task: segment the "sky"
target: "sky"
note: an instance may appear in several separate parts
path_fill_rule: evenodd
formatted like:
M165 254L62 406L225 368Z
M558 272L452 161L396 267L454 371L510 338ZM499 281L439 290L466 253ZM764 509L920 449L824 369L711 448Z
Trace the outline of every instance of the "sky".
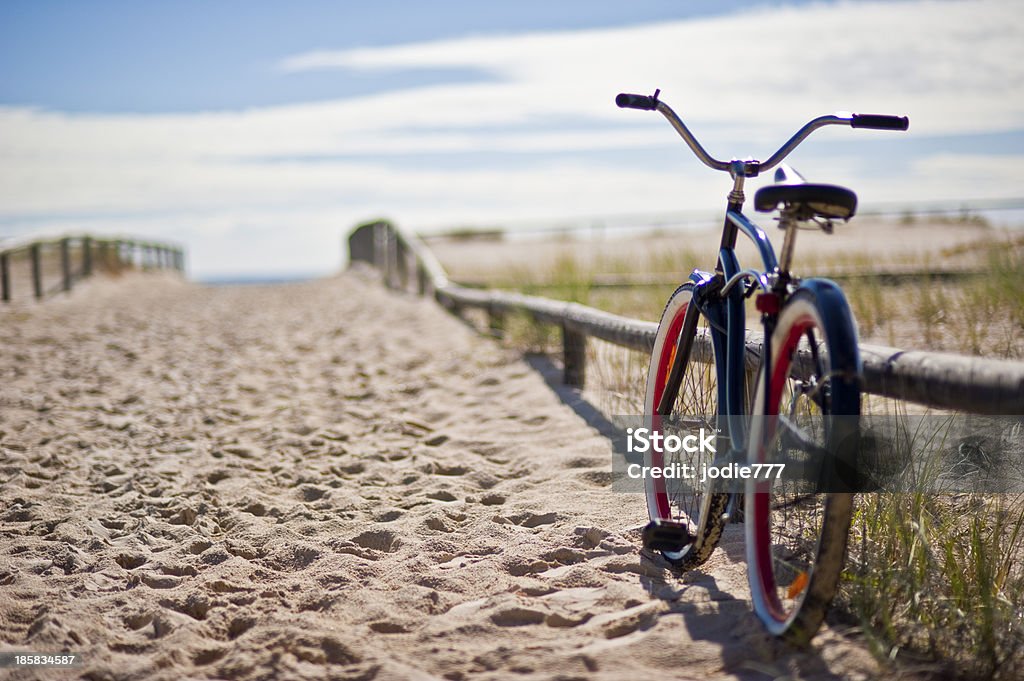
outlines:
M720 212L730 185L727 176L703 168L658 114L616 109L613 98L620 91L661 92L713 156L764 159L808 119L837 111L910 115L909 133L827 128L807 140L789 160L806 178L855 188L863 208L1024 198L1024 5L1014 0L789 1L567 0L371 2L114 1L6 0L0 4L0 237L81 232L171 239L188 247L190 273L197 278L325 274L342 266L344 236L359 222L384 216L412 230L638 223ZM757 178L747 194L771 179Z

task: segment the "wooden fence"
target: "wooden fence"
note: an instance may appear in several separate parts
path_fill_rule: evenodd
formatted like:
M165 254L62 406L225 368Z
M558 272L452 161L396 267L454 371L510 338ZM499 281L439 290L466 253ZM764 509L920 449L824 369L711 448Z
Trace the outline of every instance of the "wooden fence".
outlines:
M38 300L56 292L70 291L76 281L89 277L97 271L115 272L135 268L146 270L166 269L184 272L185 256L182 246L125 238L102 238L84 235L46 239L25 240L0 246L0 301L10 302L14 294L14 270L20 265L26 276L22 278L30 284L33 296ZM58 281L53 282L55 274Z
M500 290L483 290L453 284L432 252L416 237L383 220L358 226L349 237L350 260L368 262L380 270L388 287L429 295L454 313L473 308L486 311L491 329L500 331L509 312L526 313L537 321L561 328L565 383L582 388L586 372L586 338L592 337L645 353L651 353L658 324L615 315L583 305ZM1024 362L979 358L946 353L925 352L862 344L860 350L863 363L864 392L932 407L980 414L1024 415ZM746 341L749 368L758 365L762 347L762 335L748 330ZM697 356L711 357L710 347L698 348ZM709 338L698 338L698 342L710 345Z

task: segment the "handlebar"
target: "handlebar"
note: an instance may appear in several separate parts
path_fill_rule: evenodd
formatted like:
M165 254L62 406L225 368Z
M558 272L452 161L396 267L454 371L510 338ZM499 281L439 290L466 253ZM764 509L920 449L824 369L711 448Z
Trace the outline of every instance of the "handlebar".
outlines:
M909 128L909 118L905 116L901 116L869 114L853 114L850 125L854 128L885 129L904 131Z
M877 114L861 114L839 113L816 118L808 122L767 160L763 162L753 161L721 161L709 155L675 112L666 104L658 99L659 89L653 95L649 96L621 93L616 98L616 103L619 107L646 110L655 110L662 114L676 130L694 153L704 164L716 170L728 171L734 176L752 177L777 165L815 130L828 125L848 125L854 128L888 130L907 130L909 126L909 117Z
M654 95L650 96L622 93L617 96L615 101L618 107L645 110L655 110L658 102L657 97L661 90L656 90Z

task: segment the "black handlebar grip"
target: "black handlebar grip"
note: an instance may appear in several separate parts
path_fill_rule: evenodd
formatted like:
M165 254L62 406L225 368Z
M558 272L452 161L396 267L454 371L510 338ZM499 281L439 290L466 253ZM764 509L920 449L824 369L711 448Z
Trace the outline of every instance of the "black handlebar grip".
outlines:
M908 129L909 125L909 118L905 116L882 115L876 114L853 114L851 122L851 128L862 128L892 130L899 130L904 131Z
M657 107L657 100L655 97L642 95L622 93L617 96L615 101L618 107L623 108L628 108L644 110L655 110Z

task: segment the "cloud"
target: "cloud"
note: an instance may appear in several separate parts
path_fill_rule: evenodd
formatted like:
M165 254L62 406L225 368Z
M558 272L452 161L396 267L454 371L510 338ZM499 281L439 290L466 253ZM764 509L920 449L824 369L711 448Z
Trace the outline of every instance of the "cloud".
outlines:
M23 108L0 109L0 231L76 226L186 238L202 271L296 269L301 263L299 244L308 250L310 268L337 261L339 236L360 219L386 214L416 229L456 224L504 224L564 216L719 208L729 181L702 169L657 115L616 109L611 100L619 90L649 92L658 87L715 156L765 156L810 117L840 109L910 114L913 135L935 141L922 155L903 159L898 135L869 131L822 131L797 158L812 161L811 177L853 184L864 201L1017 195L1024 176L1024 164L1018 156L964 159L942 151L943 135L1024 130L1024 40L1019 39L1020 11L1013 2L917 2L814 5L624 28L465 38L416 44L291 55L276 65L284 73L340 68L362 72L446 68L488 73L491 79L403 89L346 99L247 110L164 115L83 115ZM889 139L888 144L829 145L838 139Z
M1024 126L1024 100L1006 96L1024 86L1024 40L1020 39L1020 6L1007 0L964 2L924 0L898 3L844 3L754 11L718 17L624 28L459 39L389 47L297 54L283 60L279 66L286 71L337 69L366 71L466 67L495 74L492 87L464 86L436 90L442 97L418 92L431 106L412 111L381 105L376 122L380 127L402 127L408 114L418 123L465 125L467 116L493 122L515 122L541 117L619 119L610 102L618 88L648 93L658 86L691 121L741 129L791 130L797 121L835 110L872 110L913 114L916 128L926 135L1014 129ZM400 104L405 93L381 97L379 104Z

